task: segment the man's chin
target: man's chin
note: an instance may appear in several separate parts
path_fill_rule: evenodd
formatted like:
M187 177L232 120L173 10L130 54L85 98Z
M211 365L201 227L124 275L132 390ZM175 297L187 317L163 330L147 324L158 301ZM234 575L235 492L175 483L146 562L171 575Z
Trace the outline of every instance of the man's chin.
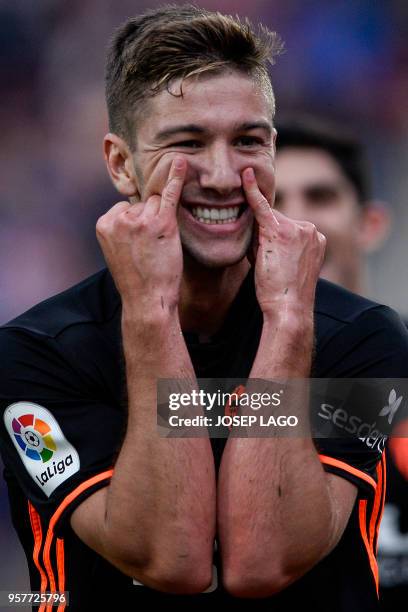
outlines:
M217 269L234 266L242 261L246 257L247 251L247 247L238 253L214 253L202 252L197 249L192 249L185 245L183 245L183 253L185 258L196 265L209 269Z

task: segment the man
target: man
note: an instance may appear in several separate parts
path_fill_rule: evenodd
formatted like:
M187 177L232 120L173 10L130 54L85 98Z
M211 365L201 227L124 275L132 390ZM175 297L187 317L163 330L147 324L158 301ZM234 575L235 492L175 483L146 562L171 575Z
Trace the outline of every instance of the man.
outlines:
M385 206L369 199L368 179L361 144L355 139L331 125L310 117L284 119L279 122L276 161L276 188L275 207L289 216L311 221L323 232L327 239L326 253L321 272L321 276L359 293L364 293L364 255L377 249L389 232L389 216ZM379 537L379 567L381 599L381 610L405 610L408 592L408 473L407 420L399 421L399 413L395 412L393 423L396 428L388 446L387 461L387 494Z
M387 209L381 202L370 200L366 166L361 146L351 135L315 118L305 116L294 118L287 117L279 122L276 163L277 183L275 207L293 218L307 220L316 224L327 240L325 257L320 276L359 294L364 291L364 255L378 249L389 232L390 221Z
M27 553L33 589L43 591L69 590L71 610L86 610L93 605L124 610L152 605L208 609L213 603L234 609L287 610L306 602L316 610L375 610L377 601L373 547L382 489L381 453L358 440L312 439L310 433L297 437L244 438L233 435L226 441L199 437L171 439L157 435L156 380L177 379L194 389L197 376L280 380L308 378L312 364L316 376L398 376L408 352L408 341L393 312L318 279L326 241L313 224L293 221L272 209L274 194L274 100L266 66L278 50L277 38L263 29L259 34L233 18L187 6L160 9L128 21L114 36L108 57L106 87L111 132L105 138L105 157L111 180L125 198L99 219L96 231L109 268L18 318L1 329L1 402L4 413L2 445L14 521ZM287 407L305 423L308 419L308 399L302 396ZM382 349L385 336L393 344L386 355Z

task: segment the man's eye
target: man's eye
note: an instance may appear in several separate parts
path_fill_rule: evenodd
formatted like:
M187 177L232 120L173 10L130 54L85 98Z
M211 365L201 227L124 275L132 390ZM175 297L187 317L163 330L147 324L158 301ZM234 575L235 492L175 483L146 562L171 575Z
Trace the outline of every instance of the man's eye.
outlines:
M258 138L250 136L242 136L236 140L236 145L239 146L243 146L245 147L256 146L264 143L263 142L260 138Z
M322 186L308 189L305 195L308 202L312 205L318 206L322 206L329 205L335 203L338 198L338 194L336 189L329 186Z
M182 141L174 143L170 146L176 147L195 148L199 148L203 145L200 141L196 140L184 140L186 141Z
M274 203L274 207L277 208L281 207L282 205L283 199L282 194L278 191L276 191Z

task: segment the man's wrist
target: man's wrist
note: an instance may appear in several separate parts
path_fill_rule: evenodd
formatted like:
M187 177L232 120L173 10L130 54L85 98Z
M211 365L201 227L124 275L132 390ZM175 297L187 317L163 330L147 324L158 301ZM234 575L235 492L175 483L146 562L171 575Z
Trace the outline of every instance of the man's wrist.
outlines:
M264 328L270 328L276 331L281 330L286 332L295 334L300 333L304 334L309 331L313 333L314 317L313 307L308 307L303 304L296 302L281 302L273 308L263 310L263 324Z
M182 333L177 312L173 314L153 311L148 312L130 309L125 309L122 313L122 341L127 370L128 381L135 376L139 378L176 377L175 372L183 371L183 364L187 367L188 353ZM175 361L174 353L178 354Z
M124 352L127 357L134 356L135 352L138 353L142 351L144 355L144 360L148 360L148 354L156 360L159 356L163 357L163 351L169 346L177 347L180 340L182 340L182 333L177 309L173 312L152 308L149 310L131 307L122 307L122 317L121 324Z
M146 301L132 303L122 303L122 329L131 331L142 330L150 330L154 331L155 329L180 327L178 312L177 307L170 309L165 309L160 305Z

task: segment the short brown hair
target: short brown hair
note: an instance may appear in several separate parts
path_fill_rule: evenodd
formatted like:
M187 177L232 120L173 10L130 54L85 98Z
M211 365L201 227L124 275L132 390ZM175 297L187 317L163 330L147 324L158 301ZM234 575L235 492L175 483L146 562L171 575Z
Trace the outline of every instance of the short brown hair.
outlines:
M362 144L351 131L345 130L343 125L339 126L327 120L323 120L319 117L307 115L301 115L297 112L296 116L287 115L280 119L277 126L278 135L277 140L277 153L287 148L316 149L324 151L329 154L338 165L345 176L355 188L359 203L364 206L370 198L370 192L367 168L367 163Z
M278 35L260 24L256 33L249 21L207 10L190 5L164 6L128 20L115 31L109 47L106 65L106 98L110 130L124 138L130 144L136 113L141 110L146 99L169 87L173 79L183 79L206 72L217 74L229 68L258 79L269 87L274 105L268 70L268 62L272 64L284 47Z

